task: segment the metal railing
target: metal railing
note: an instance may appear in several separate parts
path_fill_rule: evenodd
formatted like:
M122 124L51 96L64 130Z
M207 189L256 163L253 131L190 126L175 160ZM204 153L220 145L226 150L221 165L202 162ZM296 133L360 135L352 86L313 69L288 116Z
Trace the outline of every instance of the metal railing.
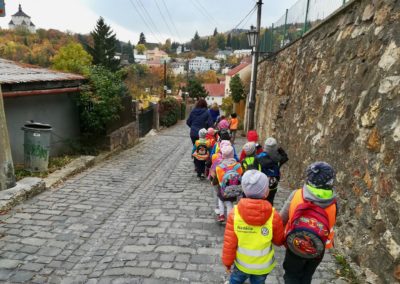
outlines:
M148 107L148 108L140 110L139 115L139 136L141 137L143 137L152 129L153 125L153 116L154 110L152 106Z
M329 16L340 7L346 4L349 0L299 0L289 9L270 27L266 29L260 40L260 52L274 52L279 50L299 38L309 30L317 25Z

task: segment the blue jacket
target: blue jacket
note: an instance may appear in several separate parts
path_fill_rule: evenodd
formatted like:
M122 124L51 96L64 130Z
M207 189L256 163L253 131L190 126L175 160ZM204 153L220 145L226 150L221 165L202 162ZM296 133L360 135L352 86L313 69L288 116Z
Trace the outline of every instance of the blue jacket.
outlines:
M214 123L216 122L218 117L220 116L220 112L218 108L218 110L215 110L211 108L210 110L209 108L209 112L211 116Z
M189 118L187 119L186 123L190 128L190 136L194 137L198 137L198 134L199 130L203 128L208 129L208 128L213 126L213 123L212 118L208 111L208 109L204 108L194 108L190 114Z

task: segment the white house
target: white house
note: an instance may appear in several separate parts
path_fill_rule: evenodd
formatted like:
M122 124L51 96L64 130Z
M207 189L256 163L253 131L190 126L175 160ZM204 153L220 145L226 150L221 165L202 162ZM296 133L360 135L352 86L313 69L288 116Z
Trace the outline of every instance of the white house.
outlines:
M19 4L19 7L18 12L13 15L11 20L9 23L9 29L12 30L19 28L22 28L27 30L32 33L35 33L35 26L31 21L30 16L29 16L22 11L21 4Z
M173 75L185 74L185 63L183 62L174 62L170 64L172 71L175 74Z
M202 72L210 70L219 70L220 68L220 64L219 62L215 60L207 59L204 57L195 57L189 61L189 70L195 72Z
M203 84L203 86L208 93L208 96L206 97L206 101L208 105L213 105L211 104L216 103L220 106L222 103L222 99L224 98L224 94L225 84L211 83L207 83Z
M242 49L240 50L236 50L232 53L236 56L234 57L241 58L246 57L250 55L251 55L252 51L251 49Z
M232 52L231 50L219 50L217 54L215 56L216 59L221 60L226 60L228 56L229 56L233 53Z
M249 63L249 60L243 60L240 64L235 67L227 72L225 76L225 97L229 96L230 94L230 81L237 73L241 79L244 80L247 75L248 78L251 74L251 63Z
M147 59L146 55L135 54L134 56L135 58L135 62L141 64L145 64L147 63Z

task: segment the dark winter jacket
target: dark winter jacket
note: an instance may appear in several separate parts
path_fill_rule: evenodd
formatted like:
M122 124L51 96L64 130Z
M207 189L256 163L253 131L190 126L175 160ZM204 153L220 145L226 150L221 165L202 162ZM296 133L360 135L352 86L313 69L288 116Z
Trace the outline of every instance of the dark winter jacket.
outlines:
M189 118L187 119L186 123L190 128L190 136L194 137L198 137L198 133L200 129L204 128L207 129L210 127L212 127L213 123L211 115L209 113L208 109L204 108L194 108L190 114Z
M209 112L211 116L214 123L216 122L218 117L220 116L220 112L219 109L215 110L211 108L210 110L209 108Z

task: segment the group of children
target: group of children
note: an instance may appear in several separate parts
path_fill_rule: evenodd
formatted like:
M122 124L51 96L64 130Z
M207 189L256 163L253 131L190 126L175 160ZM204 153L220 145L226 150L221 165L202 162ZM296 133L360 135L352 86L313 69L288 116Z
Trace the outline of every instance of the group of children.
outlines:
M264 283L267 276L276 265L272 243L277 246L285 245L287 249L283 263L285 283L311 283L312 276L323 257L325 249L333 246L333 227L336 221L336 198L333 186L335 175L333 168L325 162L316 162L307 167L305 184L302 188L292 192L279 213L272 207L280 179L280 167L288 161L288 156L273 137L269 137L262 146L258 144L258 133L253 130L247 133L247 142L243 147L239 157L237 156L230 132L225 126L217 130L212 128L199 130L199 139L195 143L192 154L197 174L200 179L209 179L214 188L216 220L221 223L226 222L222 260L230 274L230 283L242 283L249 278L251 283Z

